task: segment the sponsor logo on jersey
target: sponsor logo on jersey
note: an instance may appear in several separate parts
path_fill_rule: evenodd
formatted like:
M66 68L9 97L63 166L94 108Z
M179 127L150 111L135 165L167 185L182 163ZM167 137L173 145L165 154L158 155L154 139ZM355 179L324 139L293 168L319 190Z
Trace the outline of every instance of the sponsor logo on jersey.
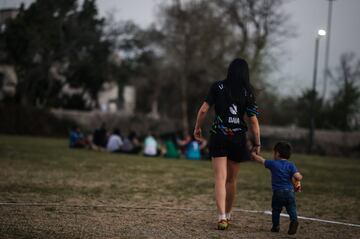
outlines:
M239 124L240 124L240 118L236 117L229 117L228 119L228 123Z
M239 124L240 124L240 118L238 117L229 117L228 119L228 123ZM234 104L232 104L229 108L230 111L232 115L237 115L238 113L237 106Z
M221 91L224 87L223 84L220 84L219 87Z
M229 107L230 112L234 115L237 115L237 106L235 104L231 104L233 105Z

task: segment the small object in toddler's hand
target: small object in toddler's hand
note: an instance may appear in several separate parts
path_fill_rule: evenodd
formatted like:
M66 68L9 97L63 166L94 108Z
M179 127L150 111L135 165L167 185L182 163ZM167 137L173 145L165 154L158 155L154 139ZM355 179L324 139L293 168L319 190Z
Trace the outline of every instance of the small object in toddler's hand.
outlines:
M294 189L295 192L301 192L302 190L302 186L300 181L295 179L294 177L292 180L292 182Z

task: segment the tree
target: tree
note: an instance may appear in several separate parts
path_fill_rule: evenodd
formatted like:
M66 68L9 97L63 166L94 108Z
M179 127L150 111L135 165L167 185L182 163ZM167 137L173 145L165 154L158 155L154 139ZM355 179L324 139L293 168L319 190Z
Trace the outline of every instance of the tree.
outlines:
M189 126L194 120L196 113L196 108L204 98L211 82L223 79L226 73L226 68L230 61L236 57L244 57L250 64L252 80L256 86L264 86L264 73L272 69L273 65L268 64L271 60L271 51L282 38L288 36L285 25L286 17L281 11L282 0L270 1L254 1L216 0L206 1L202 0L196 1L182 1L178 0L166 5L162 5L160 10L159 31L165 36L160 46L163 50L163 56L165 64L174 75L168 80L172 90L171 95L166 95L166 102L173 102L172 106L177 105L180 112L183 130L188 132ZM177 100L170 100L176 96Z
M360 112L360 60L356 61L354 53L346 53L341 56L339 66L337 70L336 84L338 88L333 94L332 100L330 104L328 115L328 127L333 128L341 129L346 131L359 126L359 123L351 123L354 119Z
M0 45L6 47L0 51L7 53L5 61L15 65L19 80L17 87L17 97L23 105L53 106L61 102L61 98L64 94L63 89L65 85L81 89L81 97L88 96L96 106L97 100L97 95L104 81L108 80L109 68L111 64L109 60L110 44L108 40L103 38L104 19L98 18L95 0L84 0L79 8L76 0L57 1L53 0L38 0L30 5L28 9L21 8L17 17L7 23L6 29L2 34L5 43Z
M226 28L221 24L222 20L219 16L215 16L212 7L205 1L190 1L183 4L179 1L175 1L172 5L163 5L161 9L161 16L159 24L159 30L164 36L161 46L164 52L163 56L167 72L173 73L168 78L165 86L172 89L171 95L162 96L161 102L168 101L171 107L175 106L179 109L177 117L181 117L181 125L183 130L188 132L190 120L188 115L195 115L195 106L199 101L199 97L204 96L204 89L208 87L210 80L219 79L223 69L226 43ZM167 100L173 98L170 102Z
M360 111L360 61L355 61L355 55L351 53L346 53L341 56L339 65L336 72L337 72L335 77L331 74L333 82L335 82L337 88L333 93L329 100L325 100L320 97L317 92L310 90L305 90L300 97L294 99L296 112L291 115L295 119L294 123L301 127L309 128L310 118L310 114L315 114L315 124L316 128L345 130L355 129L360 126L357 118ZM290 112L293 110L289 109L285 112ZM315 96L314 104L312 103Z
M310 124L311 114L314 114L315 125L317 128L321 128L323 124L322 119L323 119L322 100L317 91L312 91L314 90L306 89L308 90L304 90L302 94L296 101L295 107L296 111L296 124L301 127L308 128L310 127Z
M266 107L260 109L261 123L267 125L287 126L296 125L299 114L299 110L303 111L300 105L298 109L297 107L298 102L296 97L289 96L285 97L267 93L263 95L261 99L266 102Z
M75 7L75 1L66 1L55 3L48 1L39 1L34 3L26 11L22 6L16 19L9 21L3 34L3 38L5 41L5 50L7 58L6 61L15 65L19 80L17 87L17 95L20 99L22 104L31 104L35 105L39 100L43 100L49 80L49 71L52 59L57 58L59 53L54 51L60 44L58 30L61 27L60 22L56 17L55 13L62 14Z
M151 109L151 103L156 100L160 92L159 91L162 87L161 75L163 70L161 64L161 56L156 54L158 42L161 42L163 37L154 27L150 27L147 29L143 29L131 21L119 22L112 21L110 15L108 28L106 32L107 37L113 43L112 48L114 52L118 52L120 59L120 65L117 69L115 74L120 90L124 84L130 84L136 87L139 98L136 103L137 103L136 108L138 112L149 112Z
M289 20L289 16L282 11L283 0L213 0L219 15L225 18L225 25L233 34L231 41L233 54L237 56L241 56L247 60L249 64L252 79L256 86L260 88L264 87L266 76L270 71L276 69L276 65L277 61L274 52L281 42L290 37L294 36L296 32L290 32Z
M103 37L104 33L104 19L97 18L97 8L94 0L85 0L82 5L82 9L69 20L67 25L65 25L64 32L67 38L66 43L71 45L67 50L68 54L66 59L69 63L66 73L67 81L71 86L83 89L83 92L89 94L96 106L98 105L97 99L98 93L101 90L103 83L109 79L110 69L113 63L109 61L111 53L110 43L107 39Z

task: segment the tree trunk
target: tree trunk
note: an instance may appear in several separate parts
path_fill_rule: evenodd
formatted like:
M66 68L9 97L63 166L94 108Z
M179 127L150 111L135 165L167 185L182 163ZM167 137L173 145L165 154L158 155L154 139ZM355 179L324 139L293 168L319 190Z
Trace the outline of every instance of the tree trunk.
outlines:
M185 74L183 73L180 80L181 80L181 106L182 120L181 122L184 135L187 135L189 132L188 112L187 97L187 87Z

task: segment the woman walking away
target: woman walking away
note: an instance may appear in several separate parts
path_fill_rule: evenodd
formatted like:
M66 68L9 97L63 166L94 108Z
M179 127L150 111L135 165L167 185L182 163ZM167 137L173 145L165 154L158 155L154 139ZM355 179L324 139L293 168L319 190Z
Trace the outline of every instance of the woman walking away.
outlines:
M209 147L215 178L215 196L218 214L218 229L223 230L227 229L229 225L231 217L231 212L236 192L236 180L239 169L239 162L250 161L250 153L247 147L246 138L247 125L245 122L245 115L247 116L250 130L252 131L254 144L252 149L256 154L260 154L260 131L257 117L258 113L255 101L255 96L249 78L249 70L247 62L245 60L237 58L231 62L228 68L227 76L225 80L213 83L205 100L198 112L197 119L194 131L194 135L197 140L202 140L202 133L201 129L203 122L210 107L214 105L216 115L211 130Z

